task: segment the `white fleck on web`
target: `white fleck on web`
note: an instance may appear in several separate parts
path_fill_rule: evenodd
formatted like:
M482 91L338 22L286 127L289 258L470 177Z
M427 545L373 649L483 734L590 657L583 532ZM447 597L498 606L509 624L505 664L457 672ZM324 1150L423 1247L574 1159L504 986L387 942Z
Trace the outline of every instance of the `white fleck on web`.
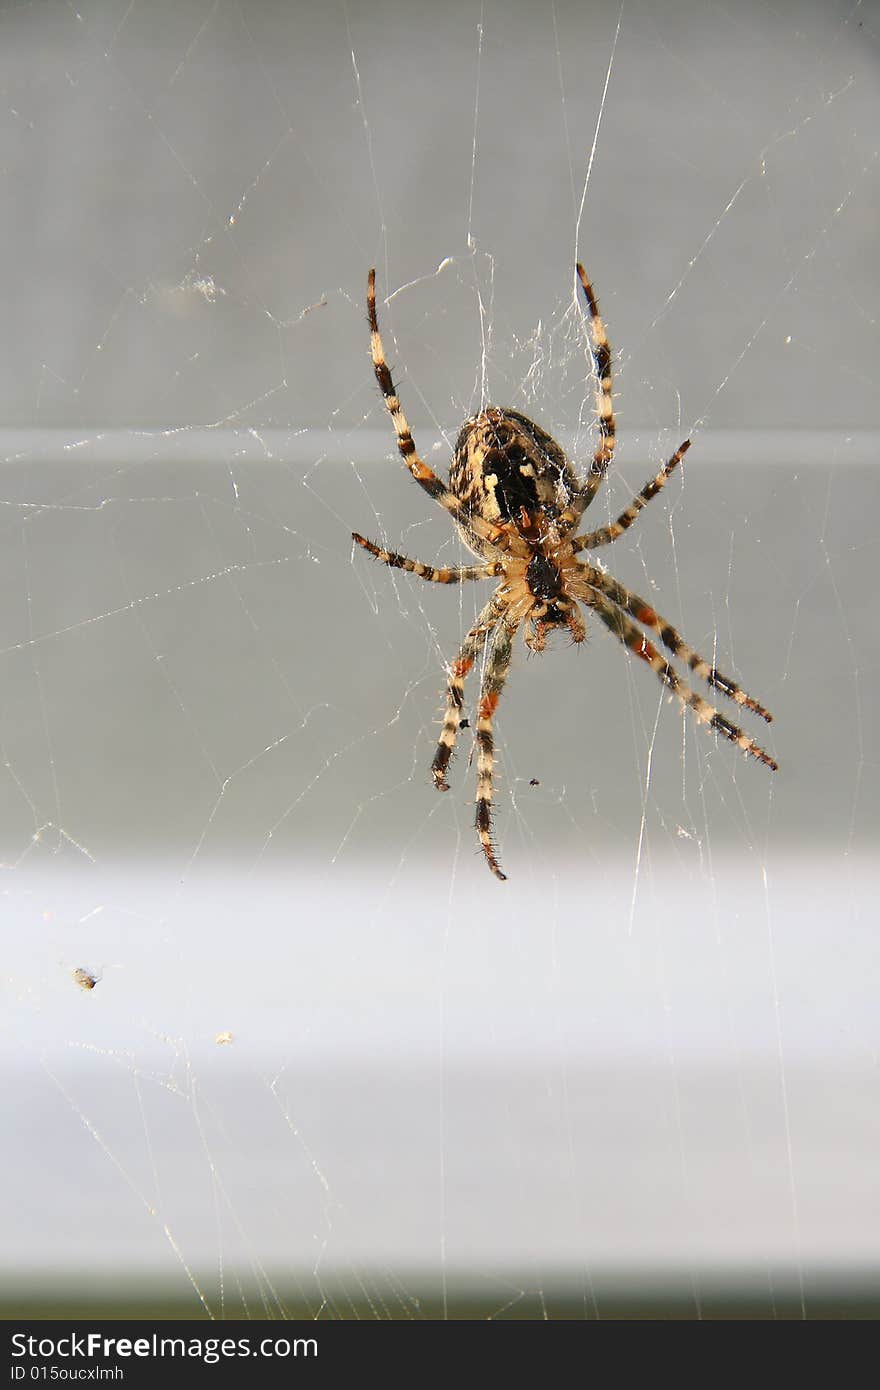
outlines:
M878 442L878 20L872 5L561 5L323 7L103 0L77 7L16 6L0 15L5 208L2 526L2 725L6 1081L22 1124L8 1141L5 1285L39 1306L75 1303L84 1270L108 1308L119 1296L212 1317L603 1317L648 1299L697 1318L745 1297L761 1316L808 1315L876 1262L877 974L872 886L878 818L877 727L868 710L880 655L871 584ZM719 696L711 702L780 758L777 779L670 705L654 676L593 623L582 650L552 639L540 658L517 646L498 714L497 842L507 884L488 874L473 828L472 728L462 730L445 797L430 784L445 673L489 586L430 587L351 548L353 529L427 563L469 563L448 519L406 476L372 371L365 309L366 271L376 265L384 345L421 453L443 475L462 420L490 401L532 416L583 466L595 448L595 399L575 258L593 280L613 350L618 452L589 521L610 522L688 435L688 458L626 536L595 556L776 715L770 731Z

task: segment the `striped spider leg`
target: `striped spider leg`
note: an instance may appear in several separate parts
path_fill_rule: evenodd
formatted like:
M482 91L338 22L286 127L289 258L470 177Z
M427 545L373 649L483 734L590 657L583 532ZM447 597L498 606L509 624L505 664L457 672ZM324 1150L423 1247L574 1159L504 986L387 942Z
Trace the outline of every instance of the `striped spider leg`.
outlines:
M502 618L497 627L489 649L479 698L476 740L477 746L477 795L475 824L482 849L489 867L499 880L505 881L506 877L499 865L492 839L491 815L493 791L493 775L495 759L493 731L493 718L511 663L513 640L518 624L511 625Z
M583 595L583 602L597 613L600 620L627 649L651 667L661 681L678 700L682 708L692 710L698 722L709 726L737 745L744 753L752 756L774 771L778 771L778 763L760 746L687 685L647 639L639 627L633 622L601 592L587 589ZM753 701L749 707L760 709ZM742 695L737 686L732 688ZM763 712L768 719L773 718Z
M394 426L401 457L418 484L450 514L461 536L480 564L443 568L414 560L353 534L353 540L380 562L432 583L450 584L492 578L499 581L448 669L444 717L431 769L436 789L448 790L447 773L462 726L465 680L482 654L475 737L477 772L475 826L482 854L495 877L505 880L492 839L493 778L495 759L493 720L511 663L513 638L521 627L527 647L540 654L553 630L566 630L575 644L587 636L580 605L594 614L627 651L644 661L685 710L774 772L779 766L764 749L693 690L653 645L643 629L655 634L669 653L697 677L745 710L771 721L767 710L686 643L680 633L639 595L578 555L620 539L663 488L691 444L687 439L614 522L587 533L575 534L584 512L598 492L614 454L616 431L612 397L611 351L592 287L580 264L576 269L589 314L587 327L595 374L599 439L586 477L581 479L556 441L535 422L514 409L488 406L464 422L456 440L447 485L420 458L387 365L377 320L374 271L369 272L367 301L373 368Z
M591 533L576 537L572 542L572 547L575 553L588 549L593 549L612 542L618 538L631 527L649 501L656 497L691 445L691 440L685 440L671 457L662 470L644 486L616 521Z
M454 662L449 666L443 723L431 769L436 788L441 791L448 790L446 772L456 745L458 732L461 726L465 682L481 649L485 649L497 625L502 606L496 593L485 606L465 638Z
M599 433L599 442L593 456L587 479L578 490L570 513L573 523L577 521L595 497L613 459L616 441L616 424L613 407L611 359L611 350L595 294L582 266L579 262L576 270L589 311L588 333L589 343L597 386L596 411Z
M744 692L731 678L725 676L687 645L675 628L656 612L646 601L602 571L581 562L584 576L592 590L597 590L619 608L659 635L663 644L674 656L682 661L699 677L741 706L757 714L767 722L772 722L772 715L761 705Z
M414 574L428 582L450 584L498 576L504 571L500 562L491 562L480 565L459 567L436 567L417 561L398 553L388 551L353 531L352 539L381 562L392 568L399 568Z
M477 710L476 746L477 754L477 794L475 823L483 853L493 873L503 882L506 878L499 865L492 840L491 814L495 757L493 733L493 717L509 670L512 654L512 640L519 625L502 616L505 606L496 593L482 611L464 641L456 659L449 669L446 707L442 729L432 764L432 773L438 790L448 790L446 773L462 722L465 682L481 649L486 653Z
M386 359L378 324L375 287L375 269L370 269L368 277L367 308L371 339L371 352L375 375L395 430L398 448L404 463L416 481L430 497L450 513L463 532L476 534L485 544L502 540L497 528L486 525L481 518L470 515L459 500L418 454L408 422L402 408Z

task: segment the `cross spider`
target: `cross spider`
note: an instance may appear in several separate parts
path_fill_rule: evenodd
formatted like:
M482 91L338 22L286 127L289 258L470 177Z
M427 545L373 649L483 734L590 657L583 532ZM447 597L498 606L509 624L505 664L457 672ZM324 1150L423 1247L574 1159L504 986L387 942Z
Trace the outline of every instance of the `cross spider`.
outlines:
M543 429L518 411L490 406L464 422L457 438L447 486L419 456L386 362L376 312L375 271L369 271L367 301L374 371L396 431L398 449L411 474L427 494L450 513L464 542L484 563L470 566L437 568L387 550L353 532L353 540L380 561L438 584L497 577L501 581L469 632L448 672L445 716L431 770L437 789L448 790L446 774L460 728L467 727L462 712L465 679L480 654L483 661L476 734L477 768L476 830L488 865L497 878L505 880L492 843L491 818L494 761L492 720L508 673L516 630L525 623L524 641L533 652L543 651L549 630L565 627L576 644L587 634L579 603L590 609L626 649L646 663L683 707L775 772L779 765L753 740L691 689L656 649L637 624L658 635L663 646L710 686L770 723L770 713L686 644L681 635L642 598L577 555L617 540L661 490L691 444L687 439L614 522L587 534L576 534L583 513L596 496L613 456L615 444L610 348L592 287L580 263L577 272L589 312L589 338L597 384L598 443L586 479L579 479L559 445Z

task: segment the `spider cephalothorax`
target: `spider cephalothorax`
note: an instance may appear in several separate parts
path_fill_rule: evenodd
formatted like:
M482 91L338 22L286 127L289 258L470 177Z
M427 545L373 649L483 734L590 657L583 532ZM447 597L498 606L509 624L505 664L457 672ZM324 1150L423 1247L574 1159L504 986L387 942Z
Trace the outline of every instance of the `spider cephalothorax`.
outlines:
M419 456L385 361L376 312L374 270L368 279L368 312L374 370L396 430L399 451L417 483L452 516L465 543L484 563L465 567L433 567L386 550L353 532L354 540L381 561L432 582L451 583L487 578L501 580L449 667L444 721L431 769L437 788L448 790L446 775L460 729L469 725L462 715L465 679L480 655L484 656L476 729L477 773L476 829L488 864L497 877L504 880L492 843L491 821L494 757L492 720L509 669L513 637L521 625L529 648L542 652L549 629L566 628L576 643L587 635L579 605L585 605L628 650L649 665L682 706L774 771L778 765L763 749L687 685L645 636L643 627L656 634L663 646L709 685L769 722L772 715L688 646L677 631L646 602L602 570L577 557L583 552L616 541L634 522L643 508L659 492L691 444L685 440L658 475L650 480L616 521L587 534L576 534L583 512L594 498L611 461L615 443L610 349L592 288L580 264L577 271L589 311L590 344L597 380L599 441L585 479L579 478L556 441L529 418L513 410L488 407L464 423L457 438L447 487Z

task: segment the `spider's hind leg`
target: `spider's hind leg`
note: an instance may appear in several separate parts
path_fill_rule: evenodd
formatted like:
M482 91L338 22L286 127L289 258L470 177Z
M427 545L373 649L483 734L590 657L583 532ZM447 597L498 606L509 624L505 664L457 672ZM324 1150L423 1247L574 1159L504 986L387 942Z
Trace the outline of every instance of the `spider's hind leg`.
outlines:
M463 529L470 529L482 539L494 544L498 537L498 528L479 516L473 516L464 509L460 500L419 455L389 369L379 328L376 303L375 269L370 269L368 279L367 306L371 340L371 352L375 376L394 427L399 452L404 463L420 487L446 510Z
M600 438L591 463L589 475L571 509L572 517L575 524L594 498L612 461L616 439L616 427L613 406L612 385L611 350L594 291L582 265L578 262L576 270L589 311L588 329L590 349L596 380L596 408Z

